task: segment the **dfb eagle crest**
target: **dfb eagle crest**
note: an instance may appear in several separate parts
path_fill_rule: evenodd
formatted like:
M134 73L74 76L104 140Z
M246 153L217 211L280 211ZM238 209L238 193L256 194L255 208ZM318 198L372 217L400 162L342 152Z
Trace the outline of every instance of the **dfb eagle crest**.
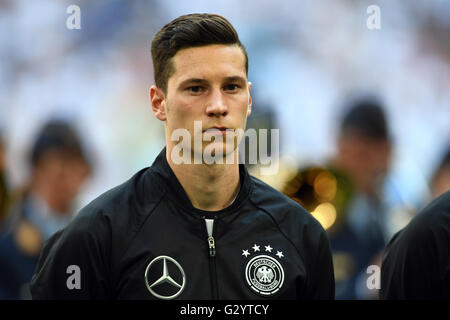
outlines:
M245 270L245 275L246 281L250 288L252 290L256 293L263 296L270 296L278 292L282 286L284 281L284 271L282 266L275 256L280 259L285 256L279 250L273 257L272 252L273 249L270 245L264 246L266 254L261 254L251 257L252 253L262 252L261 246L255 244L251 249L246 249L242 250L242 254L245 258L249 257L250 260L246 263Z

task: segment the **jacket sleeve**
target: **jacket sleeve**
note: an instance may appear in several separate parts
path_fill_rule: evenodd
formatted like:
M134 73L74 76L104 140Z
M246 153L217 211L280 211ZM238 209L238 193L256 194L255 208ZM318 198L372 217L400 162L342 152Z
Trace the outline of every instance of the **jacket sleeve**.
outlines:
M384 253L381 270L381 282L380 299L450 299L450 268L448 244L450 240L450 190L431 202L414 217L410 223L393 237L387 246Z
M66 228L53 235L45 244L40 256L36 270L30 285L32 299L106 299L110 297L111 289L109 260L110 254L111 233L104 215L82 211Z
M410 226L397 233L387 246L384 253L381 270L381 283L380 298L385 300L410 299L432 299L439 297L441 284L439 265L439 251L437 248L442 245L434 241L435 236L425 223L419 224L415 221Z

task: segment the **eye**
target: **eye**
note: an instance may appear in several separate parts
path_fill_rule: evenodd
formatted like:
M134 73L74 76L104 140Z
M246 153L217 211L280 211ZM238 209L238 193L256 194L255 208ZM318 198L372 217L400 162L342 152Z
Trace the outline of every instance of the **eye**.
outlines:
M193 86L186 88L187 91L191 93L201 93L203 91L203 87L199 86Z
M235 84L229 84L227 85L223 88L227 91L237 91L240 87L239 85Z

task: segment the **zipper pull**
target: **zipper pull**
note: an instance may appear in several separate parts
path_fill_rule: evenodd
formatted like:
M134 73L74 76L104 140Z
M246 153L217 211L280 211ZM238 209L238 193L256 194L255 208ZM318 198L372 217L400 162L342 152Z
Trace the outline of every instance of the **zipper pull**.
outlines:
M216 253L215 248L215 241L213 237L211 236L208 237L209 253L211 257L214 257Z

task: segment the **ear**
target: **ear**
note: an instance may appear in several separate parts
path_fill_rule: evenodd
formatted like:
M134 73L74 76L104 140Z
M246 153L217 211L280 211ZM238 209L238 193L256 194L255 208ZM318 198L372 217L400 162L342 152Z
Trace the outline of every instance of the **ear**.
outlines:
M166 103L165 96L162 90L156 86L154 84L150 89L150 98L152 109L153 112L158 119L162 121L165 121L167 117L166 114Z
M251 114L252 104L252 98L250 92L252 83L250 82L248 82L248 86L249 98L248 102L247 117Z

